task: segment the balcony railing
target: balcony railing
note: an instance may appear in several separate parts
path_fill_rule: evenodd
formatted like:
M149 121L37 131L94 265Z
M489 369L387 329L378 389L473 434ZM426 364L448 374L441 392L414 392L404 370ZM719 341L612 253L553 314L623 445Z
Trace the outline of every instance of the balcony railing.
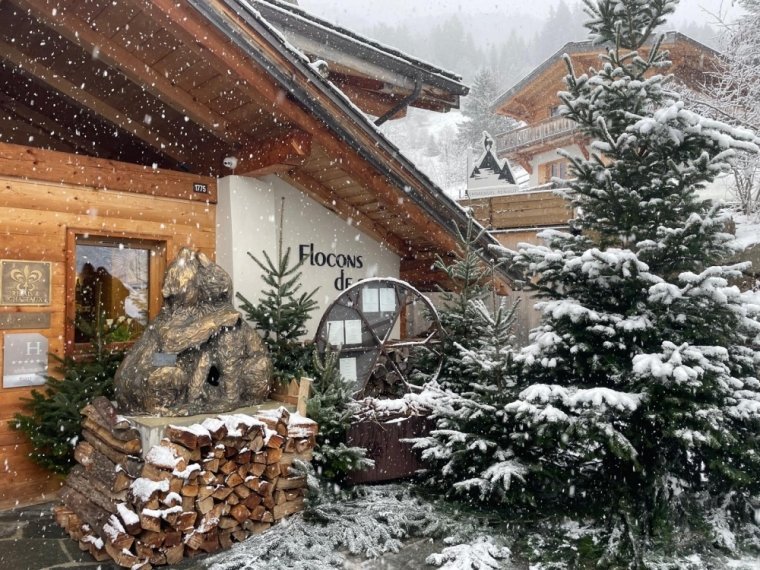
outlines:
M563 117L552 117L527 126L512 130L496 136L497 142L497 151L499 154L513 151L525 146L539 144L573 132L577 129L577 124Z

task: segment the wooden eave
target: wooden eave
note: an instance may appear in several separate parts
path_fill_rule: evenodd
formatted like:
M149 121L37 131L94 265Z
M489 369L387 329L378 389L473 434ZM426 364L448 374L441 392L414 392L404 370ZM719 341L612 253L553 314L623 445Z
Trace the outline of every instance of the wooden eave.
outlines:
M459 107L459 98L470 92L460 77L418 60L391 48L379 44L334 24L315 17L292 5L273 0L253 0L253 5L261 15L284 35L289 43L310 56L313 61L319 59L328 63L332 80L339 84L353 83L351 92L345 93L364 111L377 116L376 110L371 107L365 109L364 104L368 94L364 92L362 97L355 97L356 89L361 89L369 94L389 97L397 102L414 91L416 81L420 81L422 87L419 97L409 105L441 112Z
M224 0L97 0L85 3L74 0L11 0L0 4L0 16L6 24L0 32L0 76L8 79L0 89L0 141L216 177L234 173L221 166L224 156L251 156L250 148L265 152L246 165L248 175L278 174L404 259L454 250L458 244L457 231L466 221L464 213L397 151L340 92L325 81L267 25L235 10L235 2ZM419 277L416 286L428 282Z

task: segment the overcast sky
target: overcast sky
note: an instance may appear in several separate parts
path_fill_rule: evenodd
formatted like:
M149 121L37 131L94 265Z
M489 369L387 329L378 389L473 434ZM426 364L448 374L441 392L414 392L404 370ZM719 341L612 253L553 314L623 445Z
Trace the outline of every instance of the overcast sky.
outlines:
M489 13L500 11L514 14L524 12L540 17L548 14L550 6L558 4L558 0L299 0L300 5L313 13L329 20L349 26L357 26L360 21L366 28L375 23L397 23L403 20L429 16L438 16L455 13L461 11ZM671 19L677 22L700 21L708 21L712 20L703 9L716 13L722 10L730 15L737 12L738 8L731 5L733 0L681 0L676 13ZM568 5L574 5L574 0L565 0Z

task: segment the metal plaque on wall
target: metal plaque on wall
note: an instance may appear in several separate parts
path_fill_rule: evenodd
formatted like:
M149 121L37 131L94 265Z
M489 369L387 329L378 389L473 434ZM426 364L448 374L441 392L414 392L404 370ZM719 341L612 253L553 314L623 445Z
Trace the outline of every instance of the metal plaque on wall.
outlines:
M0 260L0 305L11 306L47 306L51 304L51 262L8 260Z
M3 388L8 388L43 385L46 381L45 377L48 370L48 339L39 333L5 333L4 338L3 365Z

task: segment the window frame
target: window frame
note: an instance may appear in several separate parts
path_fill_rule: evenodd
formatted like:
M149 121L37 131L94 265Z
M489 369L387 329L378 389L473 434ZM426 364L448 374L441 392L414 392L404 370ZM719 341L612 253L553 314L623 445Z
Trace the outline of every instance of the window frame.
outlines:
M89 343L75 343L75 328L73 324L76 314L76 283L77 275L76 244L109 247L118 247L118 243L127 244L138 249L145 249L149 251L148 284L148 317L149 321L155 318L161 308L162 302L161 288L167 264L167 254L171 247L171 236L125 232L113 232L69 227L66 233L66 253L67 265L66 270L65 340L64 351L66 355L87 355L90 351ZM135 341L113 343L114 347L129 348ZM103 245L104 241L114 245Z
M547 184L551 182L553 178L560 178L564 180L568 180L569 170L569 161L565 159L561 159L541 164L539 172L539 185Z

